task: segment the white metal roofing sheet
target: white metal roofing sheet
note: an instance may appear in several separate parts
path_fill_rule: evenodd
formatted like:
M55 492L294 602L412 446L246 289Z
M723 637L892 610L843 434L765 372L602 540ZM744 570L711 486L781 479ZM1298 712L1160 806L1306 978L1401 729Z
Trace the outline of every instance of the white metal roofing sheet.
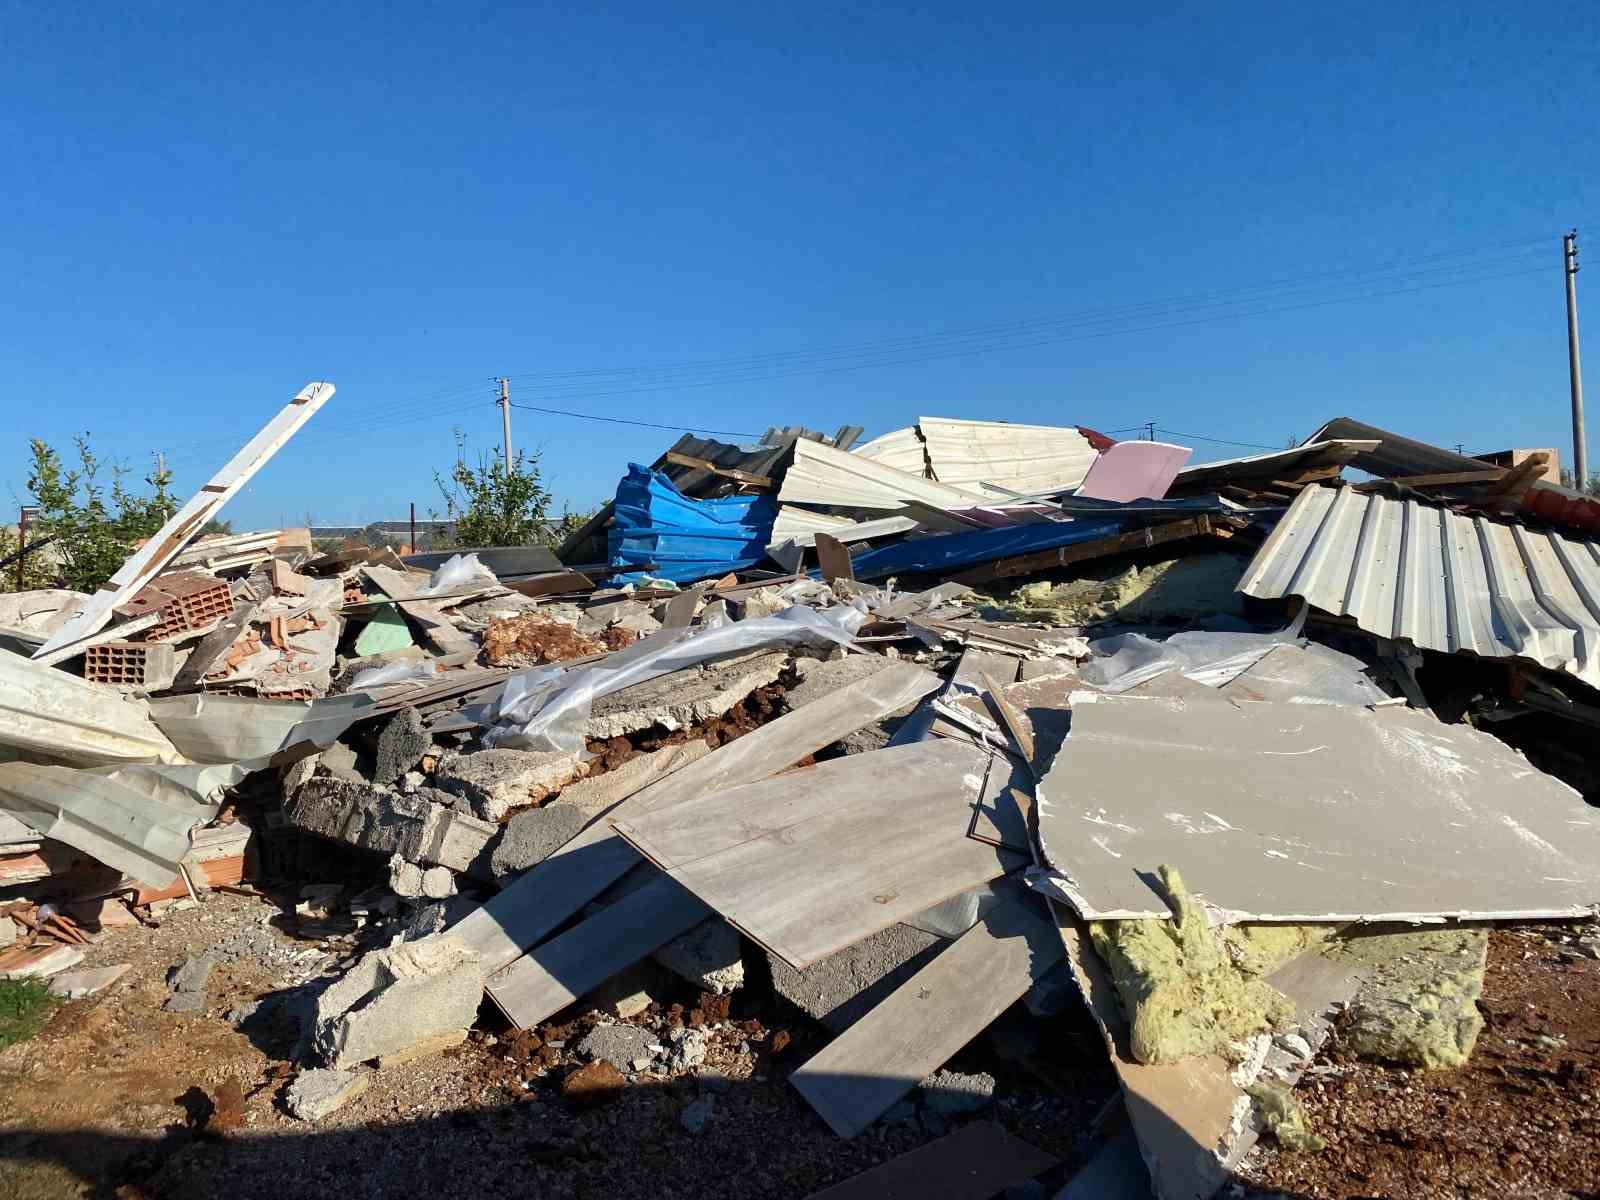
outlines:
M1029 496L1076 487L1085 477L1098 452L1075 427L1029 425L920 416L918 428L925 443L927 460L934 478L952 486L980 491L982 483L994 483Z
M1468 652L1486 657L1522 657L1600 686L1600 545L1481 516L1467 516L1416 501L1399 501L1345 487L1304 489L1245 571L1238 590L1263 599L1299 595L1315 608L1353 618L1363 630L1441 652Z
M897 510L908 500L918 500L942 509L966 508L989 503L990 499L905 472L864 457L807 440L796 441L793 461L785 474L778 498L783 503L830 505L870 509Z
M926 477L927 469L924 444L915 426L891 431L855 448L853 453L905 472Z

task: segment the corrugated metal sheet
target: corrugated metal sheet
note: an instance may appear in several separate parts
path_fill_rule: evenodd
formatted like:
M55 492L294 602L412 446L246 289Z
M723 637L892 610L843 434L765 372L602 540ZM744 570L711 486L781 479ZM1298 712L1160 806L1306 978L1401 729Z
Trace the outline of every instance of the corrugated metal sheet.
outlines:
M853 453L905 472L926 477L928 473L924 444L915 426L892 431L857 447Z
M982 483L994 483L1031 496L1074 488L1082 482L1098 453L1077 428L920 417L918 425L933 478L951 486L982 492Z
M614 521L608 531L608 564L627 570L612 577L625 582L654 576L685 584L752 566L765 558L777 505L769 494L698 500L683 496L664 475L630 463L628 473L619 484L614 503Z
M1271 477L1281 478L1296 472L1349 464L1361 455L1375 450L1380 444L1378 439L1317 440L1281 451L1204 463L1187 467L1179 472L1170 491L1217 487L1232 480Z
M1486 657L1521 657L1600 686L1600 544L1410 501L1397 501L1349 488L1311 487L1302 492L1247 568L1238 590L1264 599L1298 595L1320 610L1353 618L1363 630L1440 652L1467 652Z
M984 497L901 471L865 457L802 439L794 444L794 458L783 479L778 498L783 503L826 505L891 511L901 508L907 500L918 500L942 509L961 509L990 502Z
M848 518L825 515L791 506L780 506L772 531L769 545L792 541L801 546L813 546L817 533L827 533L844 542L848 542L909 531L917 527L917 521L910 517L886 517L868 522L857 522Z

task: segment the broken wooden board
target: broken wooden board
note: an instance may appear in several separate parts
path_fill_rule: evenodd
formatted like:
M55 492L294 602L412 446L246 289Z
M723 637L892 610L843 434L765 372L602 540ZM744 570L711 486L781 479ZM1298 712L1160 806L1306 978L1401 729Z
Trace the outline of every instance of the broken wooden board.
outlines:
M1053 1167L1057 1159L1008 1133L995 1121L977 1121L917 1149L890 1160L813 1195L808 1200L986 1200Z
M909 664L896 664L752 731L621 802L611 813L620 817L768 777L860 728L926 695L940 684L937 676ZM637 852L604 823L596 823L452 928L491 969L512 962L640 861Z
M488 994L516 1028L529 1028L550 1017L661 946L713 915L707 906L671 878L663 875L533 950L502 971L489 979Z
M1037 898L1023 895L1002 903L792 1075L789 1079L835 1133L847 1139L856 1136L988 1026L1064 956L1064 947Z
M1041 784L1040 845L1061 897L1089 919L1171 916L1165 901L1143 878L1165 864L1180 865L1188 887L1225 920L1304 922L1514 919L1587 916L1600 901L1600 821L1573 788L1535 769L1501 741L1464 725L1449 726L1409 709L1262 702L1235 704L1213 694L1182 699L1092 695L1076 693L1070 736Z
M460 630L446 617L438 604L429 600L412 598L422 589L411 573L369 563L361 568L362 572L389 597L398 602L401 611L417 625L426 641L441 655L477 651L478 642Z
M820 571L824 580L829 583L839 579L854 580L854 574L849 550L835 538L825 533L817 533L815 537L815 547Z
M113 610L154 579L233 495L331 398L336 389L329 382L308 383L272 420L196 493L94 593L81 612L60 627L33 657L37 659L91 635L107 624Z
M854 755L613 822L619 834L747 935L798 970L946 899L1005 874L1020 864L1018 857L964 836L968 811L981 792L990 754L948 738Z

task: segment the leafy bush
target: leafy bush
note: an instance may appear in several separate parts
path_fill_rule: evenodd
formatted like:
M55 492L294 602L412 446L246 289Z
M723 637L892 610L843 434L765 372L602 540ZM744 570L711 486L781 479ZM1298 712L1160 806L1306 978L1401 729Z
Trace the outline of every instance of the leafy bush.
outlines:
M50 993L44 980L28 978L16 980L0 980L0 1050L32 1037L44 1027L58 1002Z

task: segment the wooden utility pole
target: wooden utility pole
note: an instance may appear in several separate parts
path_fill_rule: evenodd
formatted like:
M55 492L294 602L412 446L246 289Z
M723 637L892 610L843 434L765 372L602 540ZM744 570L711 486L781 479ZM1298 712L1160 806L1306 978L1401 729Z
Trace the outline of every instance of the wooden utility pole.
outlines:
M511 408L509 398L509 380L503 377L499 379L500 390L499 405L502 409L503 423L504 459L507 477L513 473L513 453L511 439Z
M1575 281L1578 270L1577 249L1577 230L1573 230L1563 237L1570 384L1574 451L1574 485L1580 490L1586 490L1588 482L1587 452L1584 420L1576 288Z

